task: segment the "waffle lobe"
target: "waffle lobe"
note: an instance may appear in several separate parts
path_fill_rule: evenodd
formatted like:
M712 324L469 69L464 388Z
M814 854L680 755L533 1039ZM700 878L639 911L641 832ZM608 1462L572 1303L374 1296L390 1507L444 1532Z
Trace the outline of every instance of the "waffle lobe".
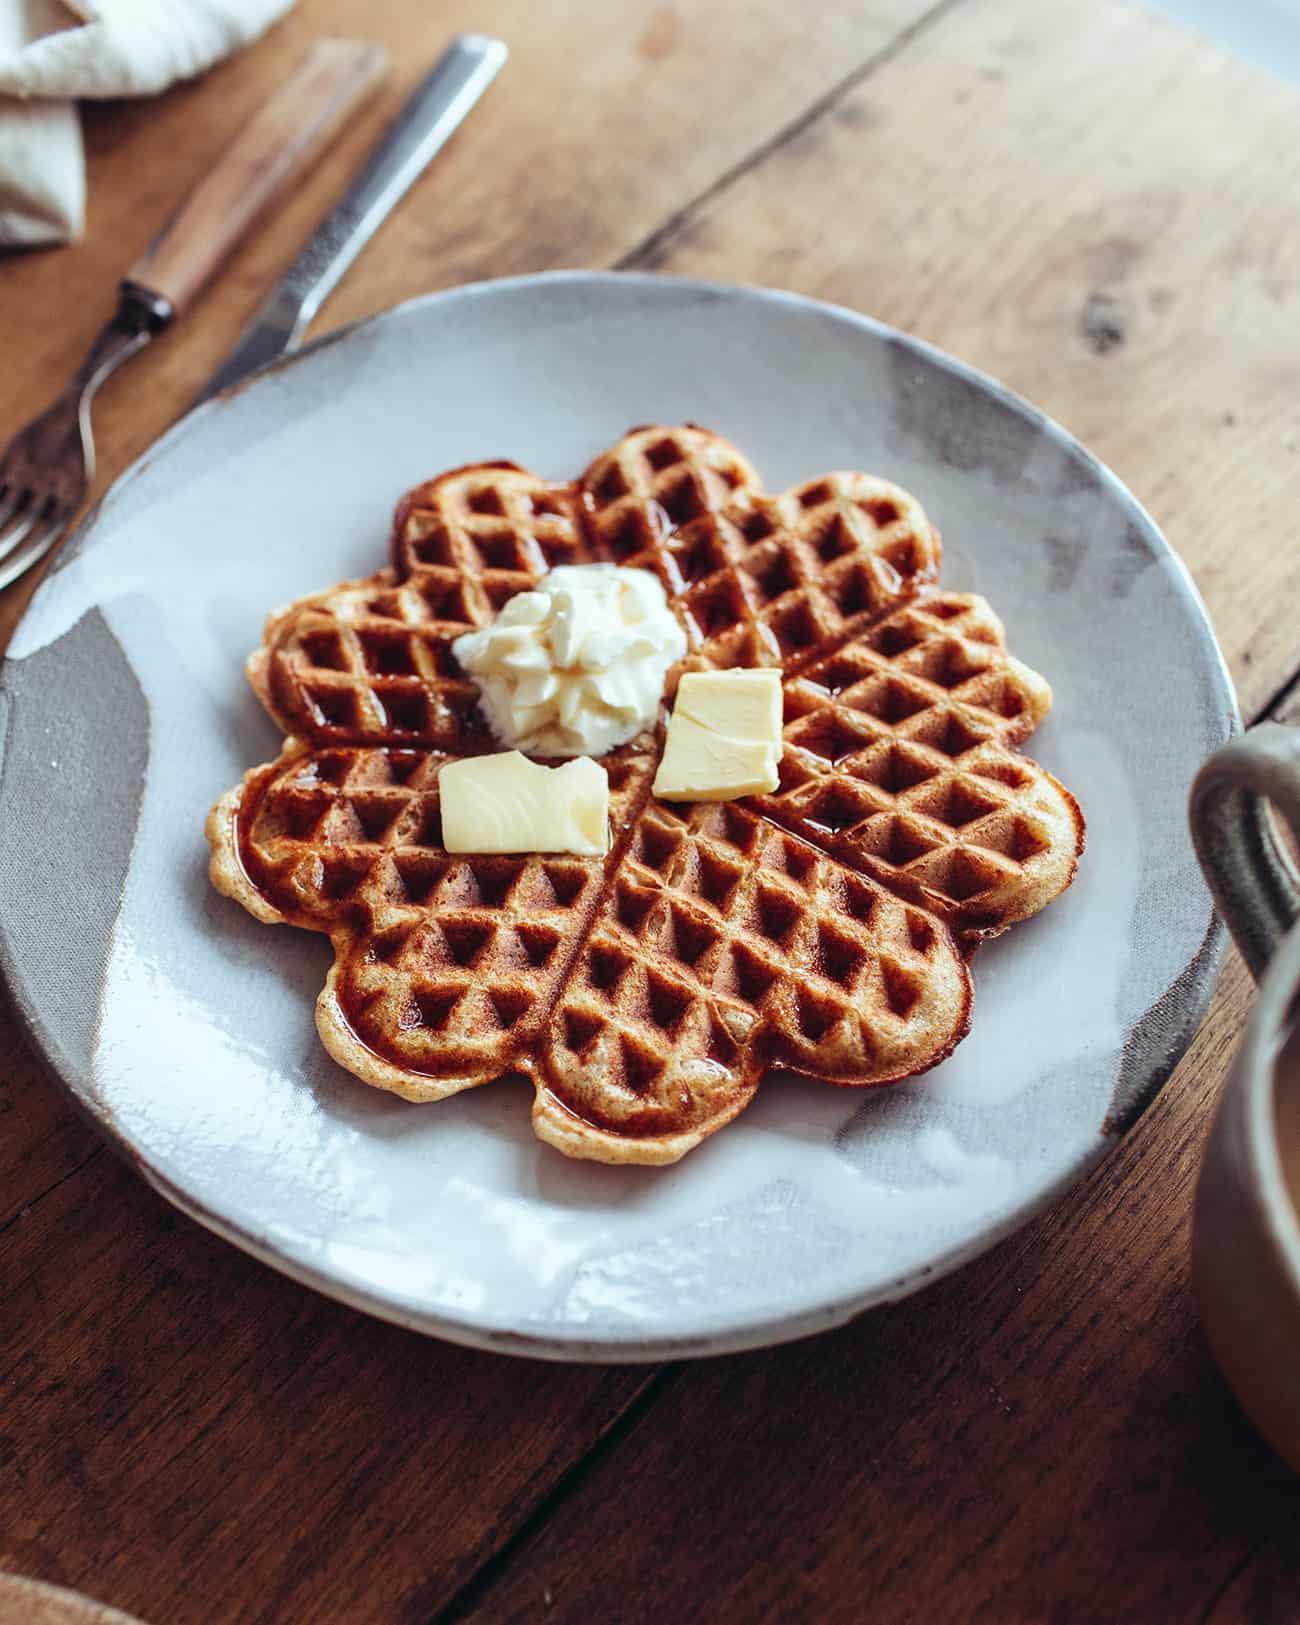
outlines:
M1083 818L1068 791L1018 749L1051 706L1048 684L1007 652L1002 625L983 598L939 590L940 538L908 492L864 473L836 472L772 497L741 453L715 434L692 425L633 429L570 484L549 483L508 462L457 468L409 492L396 507L389 565L272 614L247 675L287 738L278 760L250 771L208 815L212 883L263 920L328 932L336 955L316 1010L325 1049L362 1080L414 1100L435 1100L513 1072L534 1082L534 1131L566 1154L606 1162L671 1163L739 1114L773 1065L848 1087L890 1083L936 1065L968 1031L971 1007L970 953L979 940L1035 913L1071 883L1083 844ZM659 578L687 636L688 654L668 679L669 699L683 670L775 664L784 670L785 722L780 784L774 793L726 803L669 806L650 795L663 726L607 756L614 837L608 857L449 855L440 843L438 774L448 761L494 749L450 646L555 565L602 560L649 569Z

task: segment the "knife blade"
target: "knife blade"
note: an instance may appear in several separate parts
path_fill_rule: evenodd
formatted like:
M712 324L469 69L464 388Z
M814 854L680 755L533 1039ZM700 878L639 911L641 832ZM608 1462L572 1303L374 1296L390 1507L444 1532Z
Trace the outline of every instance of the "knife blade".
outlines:
M299 344L302 335L324 301L380 225L470 111L504 64L508 53L502 40L468 33L457 37L403 106L340 203L327 216L192 404L198 405Z

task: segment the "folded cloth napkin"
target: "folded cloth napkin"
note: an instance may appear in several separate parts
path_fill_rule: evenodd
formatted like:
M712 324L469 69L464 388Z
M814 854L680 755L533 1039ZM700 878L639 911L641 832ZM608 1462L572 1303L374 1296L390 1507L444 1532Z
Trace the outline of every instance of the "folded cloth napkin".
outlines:
M84 225L85 169L75 100L155 94L179 79L191 77L257 36L289 9L294 0L0 0L0 247L67 241L79 237Z

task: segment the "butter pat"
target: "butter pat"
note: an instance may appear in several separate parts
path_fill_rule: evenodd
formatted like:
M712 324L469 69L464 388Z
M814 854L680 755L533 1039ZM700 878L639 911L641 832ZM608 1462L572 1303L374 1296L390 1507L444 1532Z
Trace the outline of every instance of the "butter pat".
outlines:
M686 674L680 682L653 791L665 800L722 801L747 794L771 792L777 788L782 750L782 694L780 673L775 668Z
M608 850L608 779L604 769L588 757L578 757L553 769L534 763L518 751L459 760L444 766L438 778L443 845L449 853L498 853L561 852L602 855Z

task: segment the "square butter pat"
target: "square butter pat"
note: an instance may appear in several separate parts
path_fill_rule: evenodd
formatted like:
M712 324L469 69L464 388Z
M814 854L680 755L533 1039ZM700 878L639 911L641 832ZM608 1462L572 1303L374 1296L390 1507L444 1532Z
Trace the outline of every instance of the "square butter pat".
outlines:
M686 674L679 686L653 791L664 799L700 801L724 800L748 794L774 791L778 787L782 742L783 703L780 673L775 668Z
M604 769L588 757L578 757L552 769L533 762L518 751L457 760L444 766L438 778L443 845L449 853L504 853L559 852L602 855L608 850L608 779Z

